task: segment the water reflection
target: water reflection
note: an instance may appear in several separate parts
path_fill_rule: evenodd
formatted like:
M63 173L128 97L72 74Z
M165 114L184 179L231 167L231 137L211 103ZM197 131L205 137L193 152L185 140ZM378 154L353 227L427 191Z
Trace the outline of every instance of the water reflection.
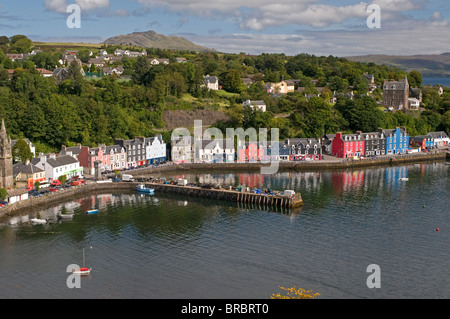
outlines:
M252 187L269 187L275 190L292 189L302 194L306 206L297 210L211 200L171 194L145 195L134 192L94 194L54 205L50 208L5 218L0 229L0 297L28 297L93 298L97 297L128 298L267 298L281 285L295 285L318 291L325 298L355 297L364 298L419 297L425 295L431 298L448 298L449 240L448 234L449 224L447 202L449 186L448 165L428 164L355 170L311 172L287 172L264 176L249 173L187 174L182 176L192 182L201 181L225 185L245 183ZM97 272L77 291L66 288L66 267L80 258L81 247L94 246L95 253L89 255L89 262ZM371 290L366 287L366 266L372 263L380 264L383 272L383 289ZM30 221L37 213L51 220L48 225L33 225ZM57 220L57 214L74 213L73 220ZM94 208L100 209L98 215L86 215L85 211ZM434 231L439 226L443 231Z

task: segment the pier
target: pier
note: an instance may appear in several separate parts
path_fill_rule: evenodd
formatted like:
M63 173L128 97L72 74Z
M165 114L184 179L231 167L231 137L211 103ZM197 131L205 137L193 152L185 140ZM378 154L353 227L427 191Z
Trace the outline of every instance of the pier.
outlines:
M143 184L150 188L155 188L155 194L160 193L169 193L183 195L192 197L235 202L243 205L248 204L271 208L297 208L303 205L301 194L297 193L291 196L284 195L276 192L272 195L263 193L257 194L251 191L240 191L221 188L204 188L200 186L183 186L168 184L161 182L110 182L101 181L97 182L90 182L89 184L81 186L76 186L47 194L41 197L30 197L29 199L17 202L0 209L0 218L7 216L11 216L22 211L33 210L40 208L51 207L52 204L72 198L89 195L95 192L128 191L135 191L138 185Z
M256 204L274 207L291 208L301 207L303 204L302 196L298 192L290 196L280 193L270 194L262 193L258 194L254 192L241 190L242 191L235 190L231 190L224 188L217 189L213 188L204 188L196 186L184 186L159 183L144 183L147 187L155 189L155 193L162 192L172 193L194 197L201 198L205 198L235 202L240 203ZM140 183L132 183L136 185Z

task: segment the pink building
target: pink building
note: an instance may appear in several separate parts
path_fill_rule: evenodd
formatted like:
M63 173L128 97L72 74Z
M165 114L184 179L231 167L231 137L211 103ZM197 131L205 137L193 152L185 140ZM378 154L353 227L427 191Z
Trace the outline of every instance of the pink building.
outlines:
M251 142L246 142L244 147L239 148L238 153L238 162L253 162L260 161L265 158L264 157L264 148L260 147L258 147L258 144Z
M84 173L89 175L93 175L95 173L94 164L95 161L101 161L101 168L110 167L110 158L109 154L105 154L101 147L94 148L90 148L87 146L82 146L78 158L80 164L84 169Z

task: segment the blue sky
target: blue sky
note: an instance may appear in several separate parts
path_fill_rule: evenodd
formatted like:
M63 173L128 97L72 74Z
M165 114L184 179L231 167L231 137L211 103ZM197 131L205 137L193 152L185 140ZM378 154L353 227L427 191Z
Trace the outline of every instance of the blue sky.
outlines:
M194 42L224 52L243 52L251 54L270 53L285 53L291 55L302 53L342 56L369 54L438 54L450 51L450 3L446 0L375 0L371 1L343 0L338 1L320 0L184 0L0 0L0 35L24 34L35 41L45 41L98 43L112 36L140 31L154 30L165 35L181 35ZM69 15L66 11L67 5L76 3L81 7L81 28L69 29L65 23ZM381 28L369 29L366 21L370 14L366 10L369 4L377 4L380 9Z

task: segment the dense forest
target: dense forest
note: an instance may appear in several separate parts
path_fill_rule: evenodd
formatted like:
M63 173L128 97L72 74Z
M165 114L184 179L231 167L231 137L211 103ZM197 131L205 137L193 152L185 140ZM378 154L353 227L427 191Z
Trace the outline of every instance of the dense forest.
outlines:
M167 110L191 110L200 109L220 111L228 115L228 120L213 124L222 129L229 127L280 128L280 138L293 137L318 137L327 133L363 131L373 131L380 127L385 128L406 127L410 135L418 135L437 130L450 131L450 91L446 88L442 96L432 87L423 87L422 111L405 111L387 112L377 103L382 97L382 89L377 89L368 96L365 73L373 74L377 84L381 85L385 79L402 79L406 75L412 87L422 87L421 75L414 71L409 73L389 66L354 62L332 56L322 57L306 54L287 56L283 54L263 54L256 56L243 54L203 53L157 49L146 49L150 57L168 58L171 63L167 65L151 65L147 57L124 58L116 64L124 66L125 79L112 76L90 79L81 75L79 66L75 63L68 64L69 76L63 81L58 82L52 77L47 78L40 75L37 68L44 68L51 71L60 66L58 62L65 48L42 47L40 52L22 61L10 61L6 53L30 53L34 45L27 37L18 35L10 38L0 36L0 117L5 119L7 129L13 138L29 138L40 152L58 151L63 144L69 146L78 143L95 147L99 143L112 144L115 138L131 138L135 136L151 136L157 133L162 134L166 141L170 140L171 131L164 129L163 113ZM264 87L264 83L283 80L296 79L304 91L290 93L280 96L269 95ZM216 75L223 89L218 91L207 90L202 84L205 75ZM247 99L264 100L267 106L267 112L255 111L241 104ZM90 52L98 53L98 48L77 48L79 58L86 63ZM341 94L335 103L330 103L330 97L335 93L345 93L354 92L353 100ZM320 97L305 98L305 94L317 94L319 86L321 90ZM186 57L187 63L175 63L175 57ZM241 79L251 77L255 82L247 86ZM116 46L103 46L110 53L114 52ZM82 66L88 72L94 71L88 66ZM8 70L14 70L11 79Z

